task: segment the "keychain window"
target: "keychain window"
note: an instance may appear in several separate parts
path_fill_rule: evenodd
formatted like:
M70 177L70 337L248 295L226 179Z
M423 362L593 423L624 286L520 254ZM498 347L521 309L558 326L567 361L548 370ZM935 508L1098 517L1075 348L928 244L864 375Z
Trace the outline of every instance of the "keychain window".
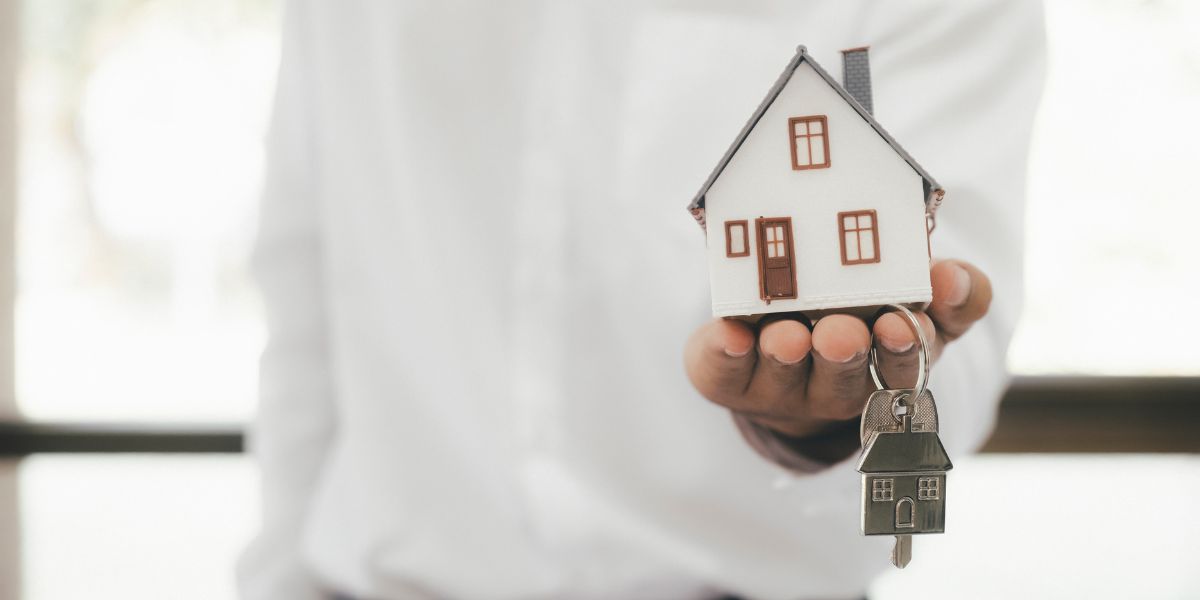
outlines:
M921 477L918 482L918 500L936 500L940 498L940 483L938 478L934 477Z
M886 502L894 500L894 480L891 478L878 478L873 481L872 494L872 500L878 502Z

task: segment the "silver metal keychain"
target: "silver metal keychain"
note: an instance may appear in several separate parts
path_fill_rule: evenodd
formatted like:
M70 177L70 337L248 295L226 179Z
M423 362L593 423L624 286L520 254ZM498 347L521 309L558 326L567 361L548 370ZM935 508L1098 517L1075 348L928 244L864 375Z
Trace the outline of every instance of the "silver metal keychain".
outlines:
M912 535L945 532L946 472L952 469L952 464L938 436L938 415L933 396L927 387L930 366L928 341L914 314L903 305L889 305L905 317L916 335L918 355L918 379L913 389L890 389L879 372L875 348L872 342L869 358L869 370L878 389L868 399L862 415L860 431L863 449L857 468L862 475L862 508L861 527L863 535L893 535L896 539L891 561L897 568L904 568L912 558Z

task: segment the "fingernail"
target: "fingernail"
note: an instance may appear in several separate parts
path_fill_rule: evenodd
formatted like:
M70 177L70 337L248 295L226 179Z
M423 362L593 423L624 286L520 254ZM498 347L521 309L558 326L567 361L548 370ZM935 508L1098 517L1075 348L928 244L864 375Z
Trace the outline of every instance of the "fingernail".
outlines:
M738 351L727 348L723 348L726 355L732 358L741 358L746 356L750 352L750 348L746 348L745 350Z
M971 281L970 276L966 270L961 267L956 266L954 269L954 286L952 291L948 296L946 301L949 306L956 307L963 306L966 302L970 291Z
M774 354L770 355L772 359L779 363L783 365L793 365L797 364L801 362L807 357L807 352L799 357L791 360L785 359L779 356Z
M825 360L832 363L843 364L854 362L854 361L863 359L866 355L866 351L858 351L844 358L829 357L819 353L814 348L813 353Z
M897 345L885 338L880 337L880 342L883 347L889 351L895 353L902 353L912 349L915 344L915 342L911 340L902 345Z

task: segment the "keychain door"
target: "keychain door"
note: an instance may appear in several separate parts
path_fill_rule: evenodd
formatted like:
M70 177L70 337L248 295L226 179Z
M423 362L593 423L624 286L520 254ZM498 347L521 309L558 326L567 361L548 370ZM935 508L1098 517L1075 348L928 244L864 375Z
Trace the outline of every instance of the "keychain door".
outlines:
M760 288L760 297L768 302L774 299L788 299L796 297L794 249L790 216L782 218L756 218L759 264Z

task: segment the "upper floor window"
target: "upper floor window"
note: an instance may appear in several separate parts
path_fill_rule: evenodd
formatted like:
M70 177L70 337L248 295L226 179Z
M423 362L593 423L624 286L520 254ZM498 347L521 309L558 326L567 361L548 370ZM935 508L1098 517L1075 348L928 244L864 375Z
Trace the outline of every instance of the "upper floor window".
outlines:
M791 140L791 147L792 169L801 170L819 168L826 168L830 166L827 118L822 114L812 116L794 117L789 119L789 129Z

